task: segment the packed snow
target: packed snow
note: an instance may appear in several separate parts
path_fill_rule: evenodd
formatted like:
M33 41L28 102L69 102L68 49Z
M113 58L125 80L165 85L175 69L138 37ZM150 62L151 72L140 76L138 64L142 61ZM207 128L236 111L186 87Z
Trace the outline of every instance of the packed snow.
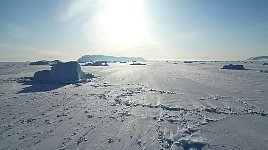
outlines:
M26 63L0 63L0 80L1 84L0 93L0 109L1 113L0 128L0 149L183 149L268 149L268 74L260 71L268 69L262 62L244 63L246 70L237 71L220 68L228 63L238 64L240 62L211 62L201 63L197 62L189 63L168 61L147 61L146 65L138 66L129 65L129 63L113 63L106 67L90 66L81 66L81 72L93 74L98 78L94 78L89 82L74 82L70 84L62 84L55 82L34 83L30 82L21 82L21 78L33 77L37 71L41 74L54 74L53 80L65 80L66 75L74 76L67 70L73 67L58 66L30 65ZM79 74L80 70L75 70L75 76Z

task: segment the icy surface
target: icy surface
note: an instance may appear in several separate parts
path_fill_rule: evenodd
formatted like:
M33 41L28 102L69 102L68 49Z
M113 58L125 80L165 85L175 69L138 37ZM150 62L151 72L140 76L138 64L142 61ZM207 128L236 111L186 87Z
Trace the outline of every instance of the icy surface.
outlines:
M142 66L132 66L127 63L115 63L105 67L82 66L84 72L98 76L90 82L71 84L39 84L29 85L18 82L18 78L33 76L36 71L49 70L49 66L30 66L24 63L0 63L1 70L0 75L0 109L1 113L0 128L0 149L266 149L268 145L268 135L267 131L268 119L268 74L260 72L260 70L267 70L267 66L257 62L243 64L248 70L238 71L221 69L227 62L213 62L184 64L183 62L156 62L150 61ZM228 62L231 63L238 64L238 62Z

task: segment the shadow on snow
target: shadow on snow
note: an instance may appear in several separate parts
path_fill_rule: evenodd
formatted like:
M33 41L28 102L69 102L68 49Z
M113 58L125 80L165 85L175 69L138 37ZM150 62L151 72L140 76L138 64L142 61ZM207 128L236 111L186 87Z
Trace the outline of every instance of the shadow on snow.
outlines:
M23 85L31 85L29 86L24 88L20 91L17 93L28 93L41 92L45 92L54 90L65 86L69 84L63 83L49 83L51 82L46 83L32 82L31 80L27 80L23 79L25 80L19 80L18 83L21 83Z

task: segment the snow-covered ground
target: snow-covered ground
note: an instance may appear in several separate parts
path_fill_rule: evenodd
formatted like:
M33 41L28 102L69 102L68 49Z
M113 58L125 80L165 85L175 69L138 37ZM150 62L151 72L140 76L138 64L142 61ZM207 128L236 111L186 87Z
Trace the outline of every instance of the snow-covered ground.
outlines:
M83 66L82 71L98 76L90 82L73 84L53 84L21 83L16 81L21 77L30 77L37 71L51 68L47 66L30 66L25 63L0 63L0 149L117 149L222 149L268 149L268 73L260 72L260 70L268 70L268 66L264 66L262 62L247 63L239 62L207 62L203 64L197 62L189 64L160 61L148 61L146 65L132 66L127 63L115 63L108 66ZM220 68L229 63L238 64L243 64L247 70L224 70Z

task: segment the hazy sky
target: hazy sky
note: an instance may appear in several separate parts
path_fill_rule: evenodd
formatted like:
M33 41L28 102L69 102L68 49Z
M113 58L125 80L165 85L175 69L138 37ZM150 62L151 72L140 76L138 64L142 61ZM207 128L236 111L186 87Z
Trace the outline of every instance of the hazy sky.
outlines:
M0 61L20 61L46 59L76 60L81 56L85 54L99 54L123 56L140 56L149 59L208 59L212 60L217 59L245 59L248 57L262 55L268 55L268 0L0 0Z

